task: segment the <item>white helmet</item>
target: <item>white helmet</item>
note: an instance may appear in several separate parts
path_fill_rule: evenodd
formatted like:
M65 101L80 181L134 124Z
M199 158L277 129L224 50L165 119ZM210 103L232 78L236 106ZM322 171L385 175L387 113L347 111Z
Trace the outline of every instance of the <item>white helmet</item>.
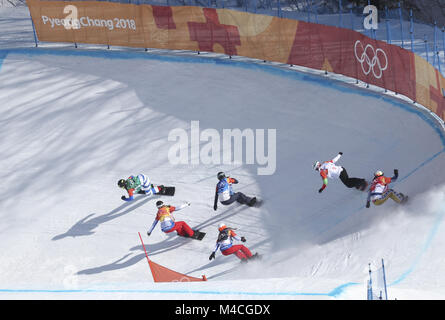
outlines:
M316 161L313 165L313 169L317 171L318 171L318 170L321 165L322 164L318 161Z
M385 174L380 170L379 170L375 172L374 175L376 177L382 176Z

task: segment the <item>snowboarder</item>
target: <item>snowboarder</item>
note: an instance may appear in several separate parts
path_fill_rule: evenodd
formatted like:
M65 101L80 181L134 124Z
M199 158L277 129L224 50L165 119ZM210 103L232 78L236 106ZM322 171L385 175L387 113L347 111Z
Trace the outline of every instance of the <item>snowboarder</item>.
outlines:
M226 256L234 253L242 262L246 262L248 260L258 256L257 253L253 255L249 249L243 245L233 245L233 239L238 240L236 241L246 242L245 237L238 238L233 228L228 227L223 223L218 226L219 233L218 238L216 242L216 246L214 250L210 255L209 260L215 259L215 254L218 249L220 249L221 253Z
M178 211L186 207L190 206L189 201L180 206L176 207L164 204L163 201L157 201L156 206L158 209L157 214L153 223L149 230L148 229L147 235L150 236L153 230L159 221L161 222L161 229L164 233L168 233L176 231L179 236L190 237L194 236L195 231L191 228L183 221L175 221L175 220L172 214L174 211Z
M327 186L328 182L328 178L340 178L344 185L349 188L355 188L364 191L368 185L365 179L359 178L350 178L345 168L344 167L335 165L335 163L339 160L343 153L339 152L337 156L332 160L321 163L317 160L314 164L313 167L315 171L319 171L321 176L323 180L323 184L318 192L321 193Z
M232 188L232 184L237 184L238 180L230 177L226 177L225 172L220 172L216 175L219 181L216 186L214 202L214 209L216 212L217 208L218 199L220 200L221 204L226 205L230 205L236 201L241 204L245 204L251 207L254 206L257 201L256 197L249 197L240 192L234 192Z
M408 196L406 196L391 189L387 186L392 182L395 182L398 177L398 170L394 168L394 176L391 178L385 177L383 171L379 170L375 172L373 181L369 190L367 199L366 208L370 208L370 204L371 200L375 205L380 205L390 198L396 202L400 204L404 203L408 200Z
M128 198L123 195L121 199L125 201L132 201L134 198L134 193L149 195L150 196L155 194L166 195L174 195L174 187L166 187L162 185L156 186L150 183L150 178L146 175L140 174L136 176L132 175L126 179L121 179L117 182L119 187L125 189L128 193Z

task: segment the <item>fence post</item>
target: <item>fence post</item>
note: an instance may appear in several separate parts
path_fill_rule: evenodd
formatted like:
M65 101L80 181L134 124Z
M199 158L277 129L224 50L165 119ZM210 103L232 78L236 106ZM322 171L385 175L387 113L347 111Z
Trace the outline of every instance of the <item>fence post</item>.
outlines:
M373 300L372 287L372 283L371 268L370 263L368 264L369 270L369 278L367 288L367 300Z
M389 20L387 18L386 22L387 36L387 41L390 45L391 43L391 33L389 24Z
M426 33L424 36L425 49L426 55L426 59L428 63L429 61L429 53L428 46L427 42L428 42Z
M369 31L370 34L369 37L372 38L372 27ZM368 6L371 4L370 1L371 0L368 0Z
M309 9L308 0L305 0L307 15L307 22L311 22L310 19L310 13Z
M437 68L441 68L436 65L436 51L437 53L437 63L439 63L439 50L437 50L437 23L438 22L434 21L434 34L433 47L434 51L433 58L433 66Z
M443 43L443 47L444 61L444 66L445 64L445 25L442 30ZM445 92L444 95L445 97Z
M382 259L382 264L383 280L384 284L385 296L385 300L388 300L387 290L386 277L384 263L383 257Z
M35 47L38 47L38 41L37 39L35 27L33 21L32 17L30 14L30 19L32 24L33 34L35 43Z
M403 38L404 40L403 33L403 24L402 11L401 4L399 1L398 6L399 16L400 22L401 36L401 40L402 48L404 48L404 42Z
M317 23L320 23L318 21L318 17L316 9L314 12L312 8L313 8L311 5L311 13L313 13L315 18L315 23L319 24Z
M339 0L339 26L341 29L342 25L342 0Z
M386 5L385 8L385 22L386 26L387 40L388 43L391 44L391 34L389 21L388 17L389 15L388 11L388 7Z
M354 22L353 11L351 7L350 12L351 26L351 30L354 30Z
M411 8L410 10L410 31L411 47L411 51L414 52L414 44L413 46L414 40L414 27L413 16L413 12Z

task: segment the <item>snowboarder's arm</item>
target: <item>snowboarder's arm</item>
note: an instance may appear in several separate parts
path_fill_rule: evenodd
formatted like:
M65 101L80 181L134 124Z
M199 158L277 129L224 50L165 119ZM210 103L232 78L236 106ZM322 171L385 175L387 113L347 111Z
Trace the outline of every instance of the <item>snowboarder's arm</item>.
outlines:
M149 230L148 231L147 233L149 236L157 224L158 223L158 219L156 218L153 223Z
M219 247L219 243L217 243L217 245L215 249L211 254L209 257L209 260L215 259L215 257L216 251L217 251Z
M134 189L130 189L128 190L127 190L129 197L127 198L124 196L121 197L122 200L127 201L131 201L135 198L133 197Z
M370 206L370 199L372 195L372 191L370 190L368 193L366 205L366 208L369 208Z
M238 240L236 241L241 241L241 240L233 230L231 230L230 229L229 234L232 239Z
M217 209L218 193L217 191L218 191L216 187L214 201L214 205L213 207L215 212Z
M190 202L185 202L185 203L181 205L178 207L170 206L170 212L177 211L178 211L186 207L190 206Z
M234 184L238 184L238 180L234 178L229 177L227 180L228 183Z
M397 180L398 176L398 169L394 169L394 175L391 179L391 182L393 182Z
M341 152L340 151L336 157L332 159L332 162L335 163L339 160L343 153Z
M320 172L321 178L322 176L323 183L322 187L319 189L319 193L320 193L327 187L328 181L327 175L326 171L328 170L321 170Z
M218 249L220 245L218 241L214 250L209 257L209 260L215 259L215 256L216 252Z

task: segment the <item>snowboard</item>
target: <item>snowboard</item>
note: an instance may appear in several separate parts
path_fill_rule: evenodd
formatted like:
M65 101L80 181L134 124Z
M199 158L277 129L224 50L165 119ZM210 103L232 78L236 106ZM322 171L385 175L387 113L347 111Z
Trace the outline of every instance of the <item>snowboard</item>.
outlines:
M261 207L261 206L263 202L262 200L257 197L254 198L256 199L255 202L251 205L250 206L250 207L254 207L258 208Z
M371 184L367 181L365 181L364 184L363 183L360 187L356 187L356 189L360 191L365 191L363 192L367 191L368 187Z
M159 188L161 188L160 192L159 193L160 195L173 196L174 196L175 192L175 187L171 186L166 186L160 185Z
M161 185L157 186L160 190L157 194L160 195L174 196L175 192L175 187L170 186L166 186ZM146 190L140 190L136 193L144 195L148 193L147 192ZM150 194L152 193L150 192L149 192Z
M403 198L401 202L399 203L401 204L405 204L408 200L409 197L406 195L401 194L403 195Z
M201 232L198 230L192 230L194 231L194 235L191 237L190 237L187 235L182 237L198 240L200 241L205 237L206 233L205 232Z
M252 255L253 256L248 259L244 259L240 261L243 263L246 263L250 261L257 260L262 258L262 255L260 255L257 253L256 253Z

